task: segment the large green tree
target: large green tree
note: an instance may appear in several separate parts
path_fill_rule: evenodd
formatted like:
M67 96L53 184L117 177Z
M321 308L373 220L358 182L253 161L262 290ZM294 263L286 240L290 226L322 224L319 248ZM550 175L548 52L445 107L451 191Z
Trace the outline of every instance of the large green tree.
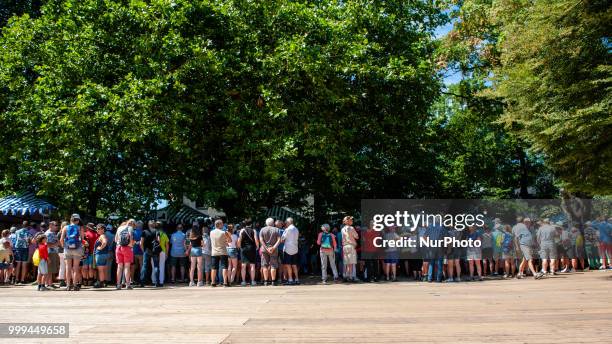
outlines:
M440 88L433 60L433 31L444 18L435 6L421 1L171 1L48 0L35 20L28 15L12 18L2 32L0 44L0 112L2 123L7 123L0 148L1 187L3 191L31 188L67 207L92 211L138 210L165 196L177 201L184 195L220 208L233 215L257 212L261 206L277 204L299 206L307 195L314 195L319 215L332 207L354 210L362 197L401 197L423 193L433 176L422 162L429 152L423 143L429 107Z

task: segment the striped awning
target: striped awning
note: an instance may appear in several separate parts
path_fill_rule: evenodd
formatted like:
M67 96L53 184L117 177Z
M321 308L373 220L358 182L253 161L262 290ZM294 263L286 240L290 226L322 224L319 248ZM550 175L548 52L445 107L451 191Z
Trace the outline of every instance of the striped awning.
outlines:
M286 208L278 206L275 206L267 209L265 213L266 217L270 217L275 219L285 221L288 217L292 217L293 218L297 221L297 220L303 218L300 215Z
M168 209L168 212L166 220L170 223L191 223L199 218L208 218L209 216L197 210L183 204L178 210L174 210Z
M38 212L39 214L48 213L57 207L41 199L36 197L34 193L27 192L16 195L0 198L0 212L4 215L32 215Z

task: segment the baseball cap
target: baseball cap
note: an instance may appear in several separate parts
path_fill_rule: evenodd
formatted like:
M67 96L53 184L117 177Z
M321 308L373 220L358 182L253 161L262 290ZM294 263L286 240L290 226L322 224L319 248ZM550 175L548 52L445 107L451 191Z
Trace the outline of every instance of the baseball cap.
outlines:
M81 219L79 214L75 213L71 215L71 219L79 219L79 220Z

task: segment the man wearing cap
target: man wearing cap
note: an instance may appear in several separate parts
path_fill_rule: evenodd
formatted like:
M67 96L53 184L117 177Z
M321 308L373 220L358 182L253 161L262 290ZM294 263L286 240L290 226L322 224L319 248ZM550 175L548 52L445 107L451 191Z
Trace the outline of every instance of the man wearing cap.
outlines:
M79 214L73 214L70 219L70 224L61 230L60 243L64 249L64 256L66 267L65 279L67 286L67 290L80 290L80 270L79 265L84 252L83 249L84 231Z

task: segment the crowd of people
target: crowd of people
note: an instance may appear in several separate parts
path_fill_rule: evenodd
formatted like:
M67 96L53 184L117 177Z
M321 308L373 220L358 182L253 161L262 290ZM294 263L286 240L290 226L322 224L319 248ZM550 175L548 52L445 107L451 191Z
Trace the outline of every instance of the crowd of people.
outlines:
M612 220L600 217L581 226L541 219L517 218L513 226L495 218L490 225L462 230L433 226L412 231L407 228L386 227L383 231L376 231L370 226L353 225L353 217L347 216L336 227L324 223L315 235L301 235L292 218L284 220L268 218L262 226L248 219L237 224L225 223L221 218L209 223L178 224L172 228L155 221L142 222L131 219L117 225L84 223L78 214L73 214L67 222L52 221L39 224L25 221L21 228L3 229L0 241L0 284L9 285L33 283L39 291L62 288L76 292L83 287L124 289L182 283L192 287L297 285L304 274L320 274L323 285L331 282L328 272L330 268L335 283L395 281L402 275L405 279L433 282L457 282L467 280L481 280L488 275L503 278L522 278L529 276L539 279L547 275L594 269L612 269ZM451 236L460 239L481 240L481 247L450 248L433 257L419 255L418 249L412 247L379 249L372 244L378 236L391 240L406 237L426 237L433 240Z

